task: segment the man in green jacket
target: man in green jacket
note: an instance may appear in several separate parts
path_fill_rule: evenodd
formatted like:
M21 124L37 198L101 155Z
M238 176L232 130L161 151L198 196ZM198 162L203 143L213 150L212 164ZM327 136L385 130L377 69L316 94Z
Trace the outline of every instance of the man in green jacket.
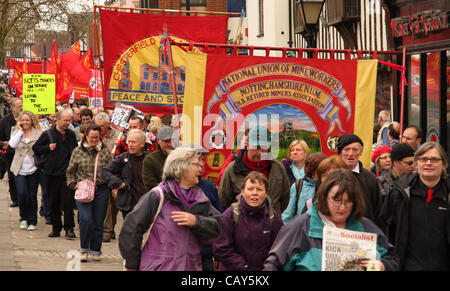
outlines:
M176 138L173 138L176 134L172 128L168 126L163 126L159 131L157 135L158 141L158 148L150 154L146 156L143 162L142 171L142 176L144 185L147 191L149 191L159 184L162 180L162 172L165 161L168 155L176 146Z
M290 194L290 183L284 166L278 160L273 160L270 153L271 139L270 141L271 133L266 127L256 126L249 131L248 142L248 148L241 150L235 160L228 165L222 177L219 191L219 195L223 209L227 208L234 202L241 191L241 185L247 174L251 171L257 171L265 175L268 179L269 183L268 196L271 200L273 207L280 215L288 205Z

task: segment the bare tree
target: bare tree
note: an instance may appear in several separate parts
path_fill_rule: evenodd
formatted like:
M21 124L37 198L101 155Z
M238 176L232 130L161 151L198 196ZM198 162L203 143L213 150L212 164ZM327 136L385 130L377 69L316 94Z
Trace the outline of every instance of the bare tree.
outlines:
M0 3L0 64L6 66L6 53L9 51L15 54L22 48L33 45L34 41L34 30L58 31L65 30L70 34L72 44L79 39L85 39L87 34L88 26L92 20L92 4L97 1L81 1L59 0L2 0Z

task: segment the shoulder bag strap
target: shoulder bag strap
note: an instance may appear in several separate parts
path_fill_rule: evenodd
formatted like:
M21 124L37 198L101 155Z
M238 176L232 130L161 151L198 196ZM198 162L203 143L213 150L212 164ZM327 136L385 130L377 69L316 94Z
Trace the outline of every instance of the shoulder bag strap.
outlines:
M301 189L302 191L303 182L303 178L302 178L298 180L297 180L295 184L296 188L296 194L295 207L294 216L297 215L298 207L298 201L300 197Z
M100 151L99 151L96 156L96 159L94 169L94 188L95 190L96 181L97 169L98 165L98 161L100 153Z
M144 233L141 246L141 249L143 249L147 241L154 224L158 216L161 211L164 200L164 194L161 188L157 187L153 188L156 189L157 189L159 193L160 197L158 208L155 214L152 222L148 230Z

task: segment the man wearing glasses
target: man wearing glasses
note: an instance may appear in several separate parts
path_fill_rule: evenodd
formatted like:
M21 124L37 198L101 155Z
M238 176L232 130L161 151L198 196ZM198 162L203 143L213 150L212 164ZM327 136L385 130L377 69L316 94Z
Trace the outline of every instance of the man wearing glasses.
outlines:
M404 143L400 143L393 146L390 154L392 163L390 171L384 172L378 177L380 185L380 193L383 200L392 188L396 180L401 177L414 171L414 150L408 144Z
M439 270L450 271L450 244L448 239L450 232L448 205L449 204L450 180L447 176L446 169L448 165L447 155L441 145L433 142L425 142L415 153L414 162L417 167L417 172L406 175L395 182L393 188L385 199L381 214L382 221L386 224L385 232L390 242L394 244L400 257L400 270L429 271Z

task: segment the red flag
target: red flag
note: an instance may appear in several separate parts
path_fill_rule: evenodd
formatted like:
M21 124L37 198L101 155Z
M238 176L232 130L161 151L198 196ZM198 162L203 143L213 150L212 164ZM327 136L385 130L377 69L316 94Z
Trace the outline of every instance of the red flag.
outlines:
M90 78L91 78L91 74L90 70L94 68L92 52L91 48L89 48L87 52L83 56L78 64L70 71L70 75L73 81L78 84L82 84L86 86L86 88L88 87Z
M59 70L57 66L57 60L58 56L57 49L57 44L54 40L51 51L51 56L50 60L47 60L46 64L46 68L45 72L48 74L56 74Z
M100 9L100 13L104 59L104 107L113 109L116 101L131 104L136 108L144 112L174 113L173 103L166 100L173 100L173 89L167 80L167 58L162 56L154 55L159 53L159 42L163 32L163 24L167 23L168 36L178 41L190 42L226 43L227 35L228 16L193 16L158 14L148 14L108 10ZM181 99L184 92L185 73L182 68L184 64L178 64L174 70L178 79L177 94ZM133 94L142 98L127 98ZM154 59L160 60L155 64Z
M81 41L77 41L64 55L64 59L62 63L62 70L68 72L69 72L79 63L81 59L80 42Z

